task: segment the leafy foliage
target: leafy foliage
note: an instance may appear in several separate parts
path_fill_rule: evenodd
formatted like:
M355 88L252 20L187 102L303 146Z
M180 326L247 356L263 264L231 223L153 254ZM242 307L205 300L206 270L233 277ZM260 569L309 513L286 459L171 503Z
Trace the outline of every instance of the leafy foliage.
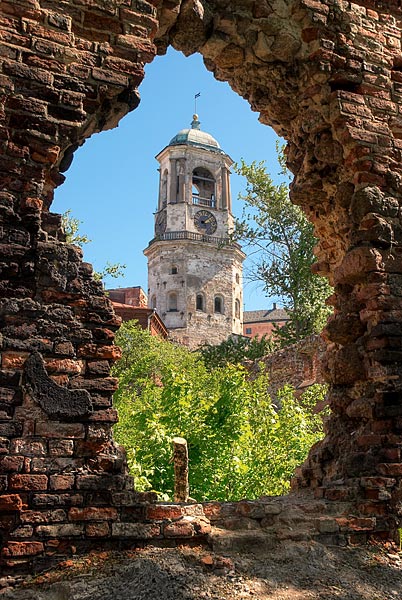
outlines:
M189 446L190 474L190 495L196 499L236 500L244 497L255 498L262 494L282 494L288 489L290 478L296 466L302 462L312 444L322 437L321 418L312 414L311 405L323 397L324 389L318 389L305 404L294 401L292 388L285 388L280 395L280 409L273 405L267 393L268 378L264 372L251 382L245 369L238 365L226 364L208 371L200 354L152 336L146 331L142 331L135 322L124 323L117 335L117 343L123 348L123 358L114 368L114 374L120 378L120 387L115 397L120 419L114 430L117 441L125 446L137 490L155 489L165 499L171 498L173 490L172 437L179 436L186 438Z
M226 365L228 363L236 364L241 363L245 360L257 360L273 351L274 345L272 341L266 338L266 336L252 338L232 336L217 345L205 344L199 350L207 368L210 369Z
M62 226L66 236L66 242L69 243L74 244L82 248L92 241L86 234L81 234L79 230L82 222L71 215L71 209L69 209L62 214ZM124 275L124 271L126 265L119 263L112 264L107 262L105 267L100 271L94 271L93 276L97 281L104 281L104 279L108 277L117 278Z
M247 244L255 260L250 276L254 280L261 282L267 294L281 297L290 317L289 321L283 328L276 328L275 336L283 346L302 339L311 333L320 331L324 325L330 310L325 304L325 300L331 293L331 289L326 279L313 274L311 268L315 260L313 250L316 243L313 226L308 220L300 208L292 203L289 198L287 184L275 185L266 170L263 162L248 165L243 161L236 169L238 173L246 178L246 194L240 197L245 203L242 218L237 220L233 237Z
M91 242L91 241L86 234L80 234L79 229L82 222L75 218L71 214L71 209L69 209L62 214L62 221L61 221L64 232L66 236L66 242L69 243L74 244L82 248L85 245Z

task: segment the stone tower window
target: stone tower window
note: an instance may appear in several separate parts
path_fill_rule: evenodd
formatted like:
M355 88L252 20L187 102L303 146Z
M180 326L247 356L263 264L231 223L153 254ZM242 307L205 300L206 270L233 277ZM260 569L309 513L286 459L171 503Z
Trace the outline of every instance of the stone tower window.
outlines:
M235 301L235 318L240 319L240 302L237 298Z
M223 306L223 298L220 296L215 296L214 301L214 312L217 313L223 314L224 313Z
M171 269L171 274L173 274L173 275L178 273L178 269L177 266L172 266Z
M205 303L203 294L200 294L200 293L196 295L196 310L203 311L205 311Z
M239 273L236 273L235 278L236 283L239 284L240 280L240 278Z
M168 311L171 312L177 312L177 295L175 292L171 292L168 297Z
M152 309L156 309L156 297L154 294L151 299L151 307Z
M199 167L194 169L192 179L192 192L193 204L205 206L212 208L216 208L215 189L216 182L211 173L206 168Z

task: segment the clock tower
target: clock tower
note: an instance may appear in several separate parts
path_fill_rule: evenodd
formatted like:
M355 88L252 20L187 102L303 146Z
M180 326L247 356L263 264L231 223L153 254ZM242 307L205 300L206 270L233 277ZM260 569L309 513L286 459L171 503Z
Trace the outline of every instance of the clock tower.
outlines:
M232 334L242 334L243 307L242 290L242 264L245 257L238 243L229 243L228 236L233 227L233 216L231 211L230 168L233 162L211 135L201 130L198 116L194 114L191 128L179 131L170 142L156 157L160 165L159 199L155 219L155 235L144 252L148 260L148 296L151 308L155 308L161 316L172 338L192 348L207 343L218 344Z

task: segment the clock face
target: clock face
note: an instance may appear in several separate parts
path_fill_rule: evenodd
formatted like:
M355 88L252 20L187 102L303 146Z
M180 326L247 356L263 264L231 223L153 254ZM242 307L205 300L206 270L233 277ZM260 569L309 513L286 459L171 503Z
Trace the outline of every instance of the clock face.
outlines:
M200 210L195 214L194 219L194 223L199 232L205 233L209 235L213 234L217 228L217 222L214 216L211 212L204 210Z
M158 214L156 218L155 225L155 233L158 235L162 234L165 232L167 223L167 216L165 211L163 211Z

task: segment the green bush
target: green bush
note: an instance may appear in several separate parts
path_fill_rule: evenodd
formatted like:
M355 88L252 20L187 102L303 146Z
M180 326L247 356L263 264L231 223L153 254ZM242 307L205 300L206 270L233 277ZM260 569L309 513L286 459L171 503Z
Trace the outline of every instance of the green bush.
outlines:
M195 499L237 500L243 498L255 498L263 494L278 495L286 492L294 469L303 461L313 443L322 437L321 418L311 412L312 405L322 399L325 391L322 386L318 386L299 402L294 399L292 388L286 387L279 394L280 409L273 405L267 393L268 379L264 372L251 382L245 369L239 365L227 364L209 371L199 354L151 336L133 323L123 324L116 341L123 348L123 357L113 372L120 377L120 386L115 398L120 420L115 427L115 437L127 450L130 468L138 491L153 489L164 499L172 499L173 490L172 437L179 436L188 439L190 494Z

